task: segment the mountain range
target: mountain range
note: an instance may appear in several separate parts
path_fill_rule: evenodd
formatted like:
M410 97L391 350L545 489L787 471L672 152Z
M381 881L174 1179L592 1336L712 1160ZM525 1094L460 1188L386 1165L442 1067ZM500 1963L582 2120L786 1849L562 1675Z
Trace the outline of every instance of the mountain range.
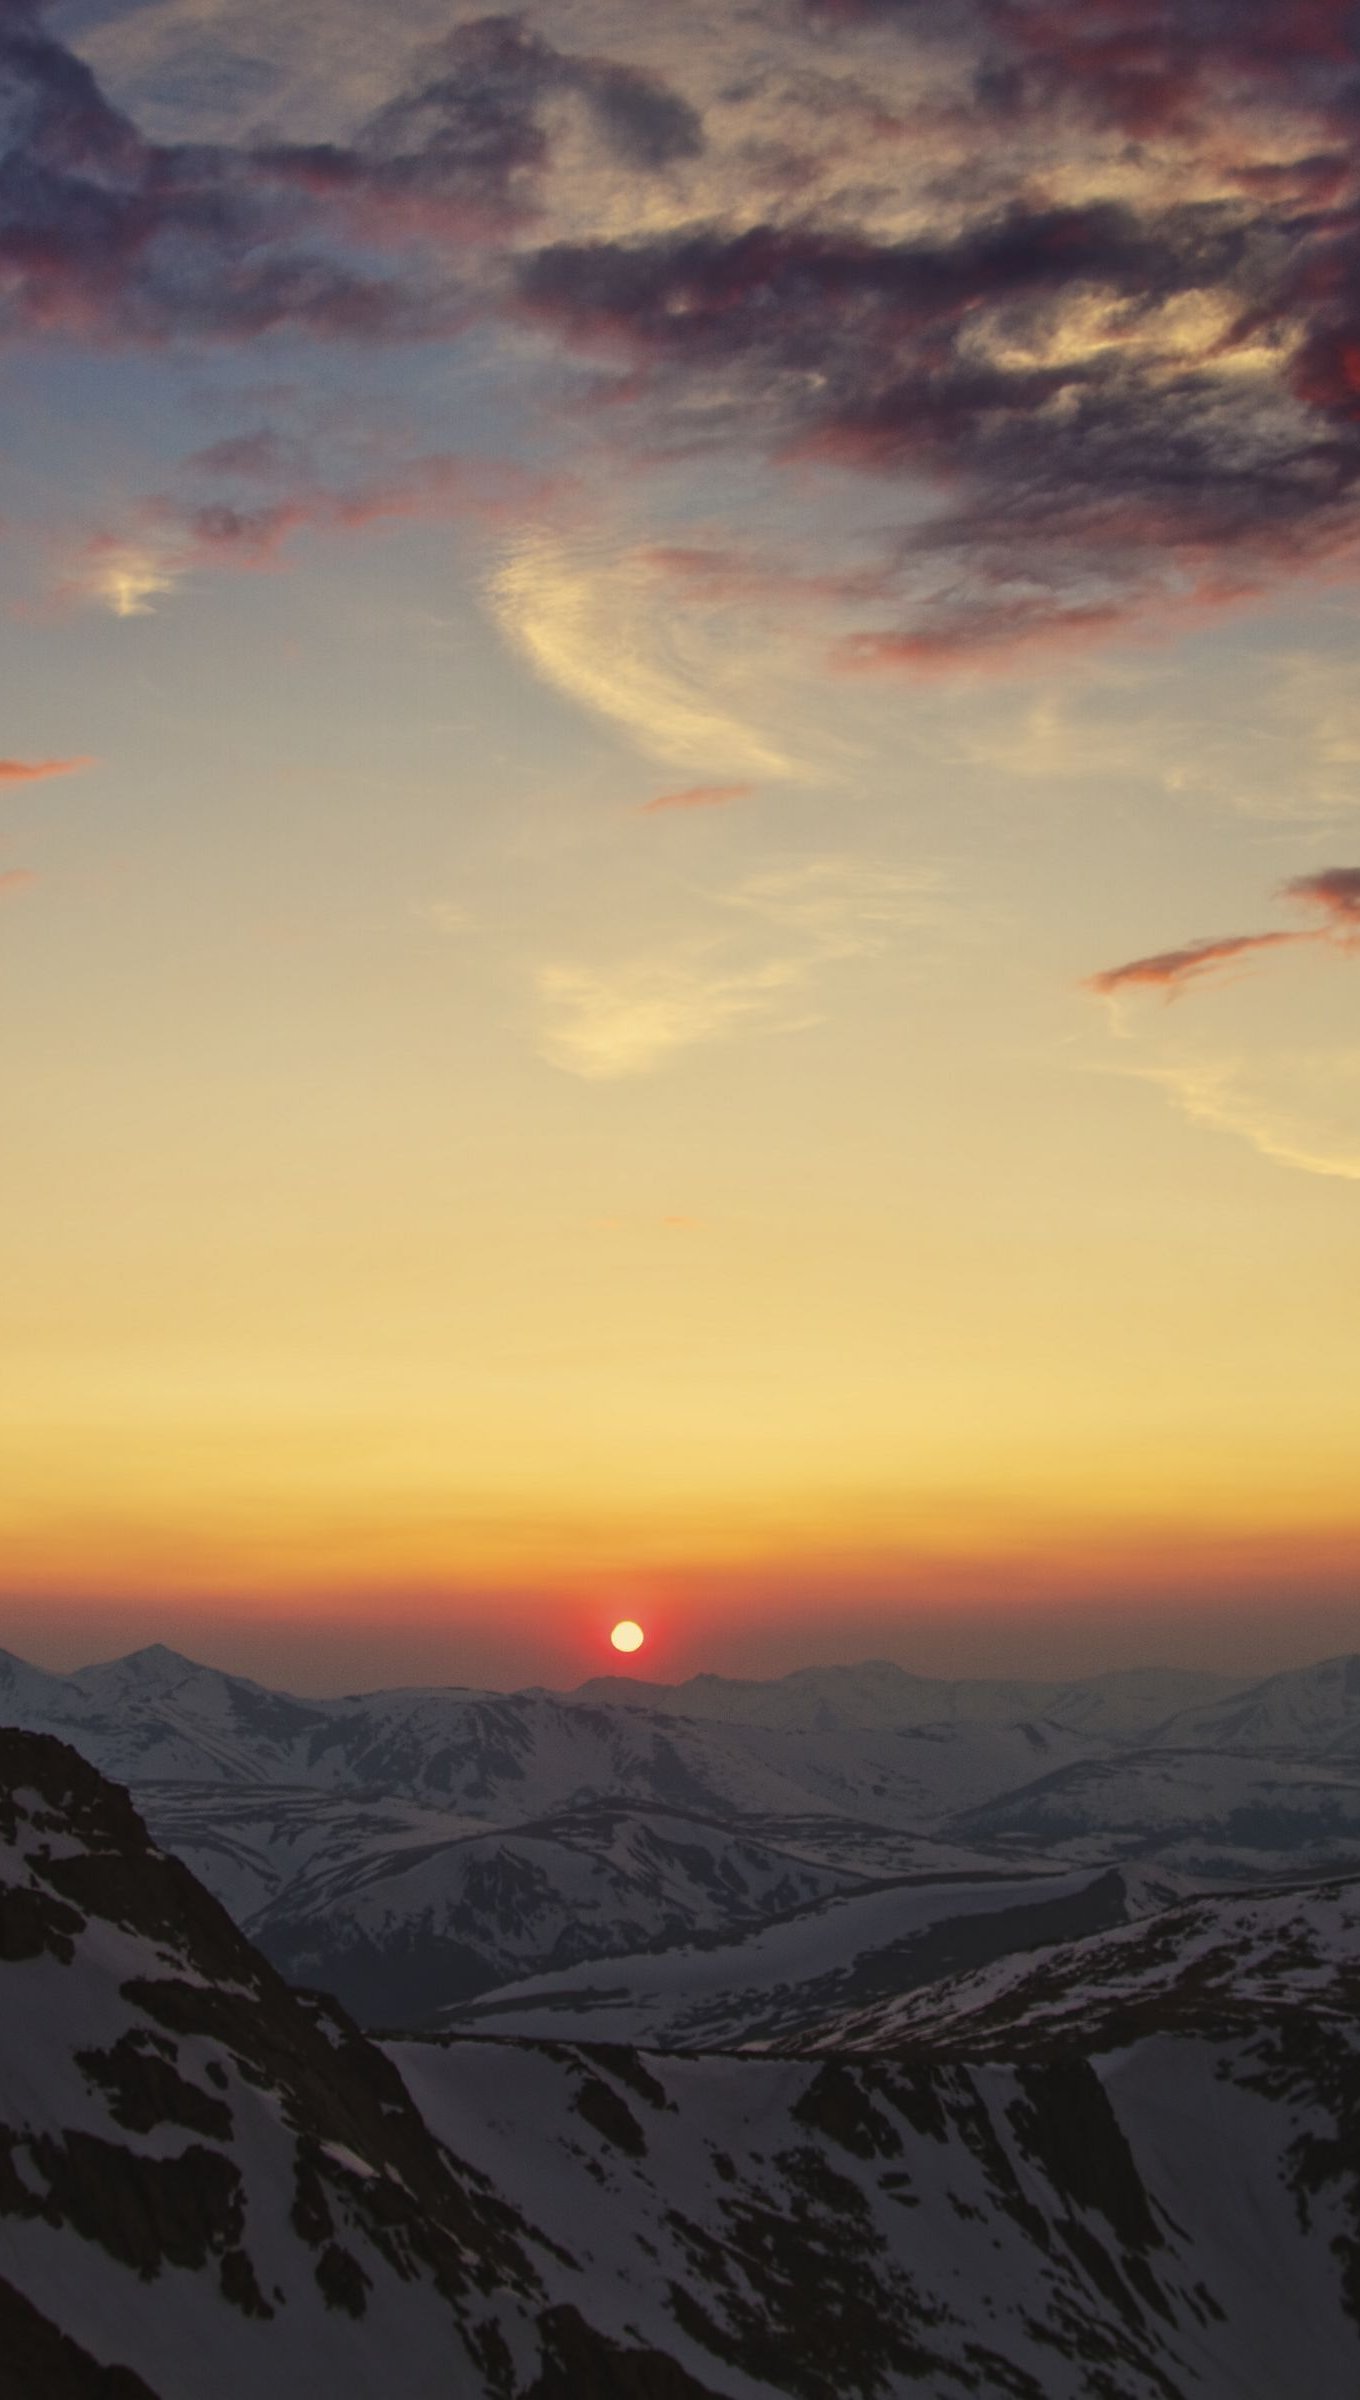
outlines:
M436 2400L993 2400L1280 2400L1285 2392L1352 2400L1360 2313L1360 2021L1356 2010L1360 1877L1155 1902L1112 1871L1084 1888L1107 1921L1045 1926L1038 1945L935 1963L932 1980L868 1996L826 1983L819 2017L741 2048L657 2049L559 2039L366 2035L332 1999L290 1987L182 1863L154 1842L126 1793L51 1734L0 1731L0 2400L296 2400ZM973 1925L986 1925L995 1892L917 1882L896 1936L929 1939L942 1921L928 1893L973 1891ZM1047 1878L1052 1907L1083 1906L1081 1876ZM1011 1875L1000 1892L1028 1906L1035 1890ZM900 1886L844 1902L874 1910Z
M570 2023L598 2038L728 2040L816 2018L828 1984L866 2003L895 1977L918 1981L1044 1938L1052 1907L1094 1911L1102 1926L1201 1891L1360 1871L1360 1659L1338 1659L1252 1683L1167 1669L1108 1674L1075 1683L932 1682L884 1662L803 1671L765 1684L703 1676L677 1687L602 1677L570 1693L414 1689L314 1700L272 1691L156 1647L63 1677L0 1653L0 1721L56 1736L132 1789L158 1840L184 1860L288 1979L327 1989L370 2026L515 2029Z

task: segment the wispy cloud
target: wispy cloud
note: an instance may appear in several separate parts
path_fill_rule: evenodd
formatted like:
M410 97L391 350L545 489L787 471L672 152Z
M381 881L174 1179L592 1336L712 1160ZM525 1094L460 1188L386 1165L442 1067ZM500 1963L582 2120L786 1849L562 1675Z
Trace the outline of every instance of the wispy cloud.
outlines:
M292 542L309 533L331 535L360 532L391 522L469 521L496 529L544 507L550 479L501 460L440 453L414 457L392 470L341 484L291 479L286 455L270 450L261 436L241 442L219 444L184 463L196 479L207 466L230 483L265 482L283 487L245 500L236 492L172 492L148 496L133 506L122 529L100 531L84 540L61 579L62 596L95 601L121 617L145 616L197 571L253 572L279 568Z
M128 619L153 614L156 602L174 593L188 570L189 559L183 547L177 549L168 542L132 541L101 533L87 540L76 563L63 576L60 589L63 597L81 597L99 603L119 618Z
M12 758L0 759L0 785L28 783L66 775L86 769L95 763L90 755L81 754L67 757L42 759L29 761Z
M1262 1155L1284 1166L1322 1177L1360 1181L1360 1050L1328 1046L1315 1049L1276 1048L1265 1058L1195 1056L1167 1064L1132 1067L1127 1073L1162 1090L1191 1122L1244 1139Z
M37 879L33 871L21 869L0 870L0 895L10 895L33 885Z
M1170 1000L1192 983L1223 973L1249 955L1313 937L1284 931L1200 940L1175 949L1140 958L1088 978L1087 988L1106 997L1133 987L1158 989Z
M683 768L733 770L745 780L788 777L796 767L777 737L761 723L751 656L706 613L677 610L653 561L638 547L612 543L604 532L573 538L544 531L520 540L492 582L491 599L506 635L550 684L626 731L644 752Z
M1336 1042L1331 1033L1335 1013L1323 1010L1324 1037L1301 1042L1282 1038L1282 1030L1330 1000L1323 975L1315 973L1294 990L1292 1009L1279 1006L1274 993L1252 1012L1223 998L1216 1006L1218 1040L1236 1022L1239 1038L1235 1047L1210 1047L1197 1037L1159 1039L1161 1056L1124 1065L1119 1072L1162 1089L1189 1120L1244 1138L1262 1154L1292 1168L1325 1176L1360 1180L1360 1051ZM1319 971L1327 959L1338 968L1360 953L1360 868L1336 867L1291 878L1280 887L1280 897L1312 910L1322 920L1307 928L1219 938L1142 958L1088 979L1087 988L1116 1003L1141 990L1159 992L1166 1000L1207 979L1228 980L1231 968L1253 966L1263 951L1311 952ZM1143 1013L1135 1022L1144 1042L1156 1020ZM1118 1013L1115 1027L1132 1040L1135 1027ZM1250 1046L1240 1039L1244 1024L1252 1029Z
M1202 939L1135 959L1086 978L1086 988L1103 997L1113 997L1131 989L1155 989L1171 1000L1191 985L1216 977L1263 952L1316 943L1360 947L1360 868L1333 868L1294 878L1281 885L1281 895L1321 912L1323 923L1307 930L1277 930Z
M723 967L701 943L661 958L636 960L605 969L551 964L540 970L537 981L543 1017L542 1054L551 1063L589 1080L613 1080L651 1072L675 1054L756 1023L768 1028L803 1020L805 1012L788 1008L788 1001L807 979L803 961L777 958L753 967Z
M819 857L764 872L714 896L717 908L741 923L672 941L652 952L603 964L549 963L537 972L541 1052L550 1063L590 1080L613 1080L650 1073L683 1051L749 1031L788 1031L817 1021L822 1012L818 986L830 968L879 955L905 936L938 921L941 889L935 875L835 857Z

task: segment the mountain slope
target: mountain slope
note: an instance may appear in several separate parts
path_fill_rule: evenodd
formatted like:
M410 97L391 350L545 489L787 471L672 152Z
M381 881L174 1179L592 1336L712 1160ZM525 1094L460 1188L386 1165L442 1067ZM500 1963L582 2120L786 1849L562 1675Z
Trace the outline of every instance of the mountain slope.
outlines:
M796 2400L997 2400L1281 2400L1286 2393L1353 2400L1360 2284L1355 2245L1355 2030L1326 2025L1310 2058L1283 2068L1271 2041L1177 2040L1150 2030L1130 2051L1090 2060L1078 2050L1017 2065L874 2059L699 2058L535 2044L506 2053L481 2043L393 2045L391 2053L432 2128L458 2138L490 2179L523 2209L550 2210L570 2255L546 2269L551 2289L576 2300L605 2332L670 2352L725 2393L779 2392Z
M906 1881L834 1897L743 1934L675 1945L657 1954L618 1955L503 1985L447 2013L441 2023L449 2031L483 2030L523 2038L570 2038L702 2050L758 2045L819 2027L831 2014L941 1978L958 1967L1124 1921L1130 1909L1118 1875L1083 1872L1068 1876Z
M1061 2026L952 2032L959 2003L907 2055L669 2057L553 2043L368 2043L330 2004L288 1990L178 1862L155 1851L129 1802L66 1747L43 1737L0 1733L0 2395L5 2400L391 2400L993 2400L1279 2400L1283 2391L1353 2400L1360 2285L1360 2054L1353 1986L1338 1980L1356 1929L1355 1891L1242 1898L1216 1919L1207 1904L1036 1956L1032 1975L1060 1973ZM1263 2018L1187 2006L1174 1966L1228 1944L1241 1974L1274 1986ZM1085 1988L1118 1994L1124 2017L1081 2021ZM1143 1989L1136 2021L1124 2005L1129 1980Z
M329 2004L290 1992L180 1864L155 1851L127 1798L62 1744L8 1732L0 1745L0 2273L19 2298L3 2305L21 2343L80 2388L81 2357L119 2367L165 2400L238 2400L242 2391L287 2400L300 2391L500 2399L522 2390L555 2348L540 2281L514 2214L430 2135L390 2064ZM606 2389L607 2354L595 2361Z
M1158 1729L1157 1740L1164 1746L1185 1749L1220 1749L1243 1752L1288 1752L1296 1757L1360 1761L1360 1655L1349 1655L1278 1674L1208 1704L1181 1710Z
M1089 2051L1117 2047L1145 2030L1257 2036L1271 2027L1360 2023L1360 1878L1352 1877L1279 1891L1186 1899L1139 1922L1055 1945L1036 1956L1011 1955L913 1993L902 1992L862 2010L828 2016L810 2046L817 2049L902 2054L927 2046L934 2057L1045 2056L1076 2044Z
M859 1880L796 1858L733 1827L674 1814L601 1804L528 1826L459 1836L362 1856L346 1843L314 1861L271 1904L244 1922L247 1932L290 1980L325 1987L368 2023L419 2024L447 2005L529 1971L547 1971L642 1946L656 1947L758 1924Z
M944 1821L940 1829L961 1843L1025 1859L1092 1863L1109 1859L1154 1862L1163 1869L1215 1883L1279 1878L1304 1869L1317 1873L1360 1867L1360 1762L1219 1750L1178 1751L1168 1746L1068 1765Z

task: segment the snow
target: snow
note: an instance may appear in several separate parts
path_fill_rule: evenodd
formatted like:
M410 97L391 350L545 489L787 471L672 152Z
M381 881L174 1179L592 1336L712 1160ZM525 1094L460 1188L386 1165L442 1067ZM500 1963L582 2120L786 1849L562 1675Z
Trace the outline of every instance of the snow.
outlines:
M314 2391L342 2400L498 2400L498 2386L458 2329L495 2326L520 2400L539 2379L541 2309L564 2305L615 2342L662 2353L722 2400L956 2400L960 2390L1126 2400L1279 2400L1283 2391L1354 2400L1355 2325L1346 2312L1338 2245L1353 2238L1357 2175L1341 2106L1360 2069L1356 2003L1360 1878L1178 1900L1173 1908L911 1992L912 1960L948 1926L981 1932L1025 1901L1085 1903L1092 1873L858 1884L734 1937L616 1960L650 2036L642 2050L525 2038L545 1980L509 1988L518 2040L390 2041L384 2051L447 2157L443 2166L363 2041L271 1983L212 1911L165 1933L163 1875L111 1793L105 1823L86 1784L75 1816L12 1780L2 1795L16 1822L0 1871L8 1890L55 1888L81 1848L90 1860L72 1961L50 1951L0 1964L0 2120L15 2173L0 2221L0 2272L97 2358L132 2366L164 2400L287 2400ZM153 2261L151 2277L73 2224L26 2215L24 2195L58 2192L48 2170L83 2135L128 2173L206 2150L240 2175L244 2245L274 2316L250 2317L223 2296L215 2254L198 2268ZM860 1971L898 1976L885 1998L823 2020L826 2055L666 2055L658 2045L702 2021L711 2035L741 2003L772 2019L815 1986L822 2005L852 1993ZM132 2038L209 2103L214 2130L192 2132L165 2108L131 2131L91 2056ZM297 2212L301 2169L318 2175L335 2236L368 2280L363 2316L326 2304ZM477 2277L453 2309L410 2243L445 2203L456 2212ZM159 1982L205 1994L212 2030L170 2035L145 1987ZM588 1854L641 1869L657 1827L623 1811ZM588 1967L561 1976L553 2035L591 2023ZM386 2250L376 2233L396 2211L408 2246Z
M706 1945L676 1944L657 1954L616 1955L553 1974L508 1983L448 2014L450 2029L482 2028L504 2036L705 2048L755 2042L848 2003L860 1974L882 1968L885 1952L897 1979L910 1979L912 1946L943 1927L1033 1904L1075 1899L1089 1890L1094 1878L1086 1874L962 1883L896 1884L887 1889L835 1897L742 1937Z

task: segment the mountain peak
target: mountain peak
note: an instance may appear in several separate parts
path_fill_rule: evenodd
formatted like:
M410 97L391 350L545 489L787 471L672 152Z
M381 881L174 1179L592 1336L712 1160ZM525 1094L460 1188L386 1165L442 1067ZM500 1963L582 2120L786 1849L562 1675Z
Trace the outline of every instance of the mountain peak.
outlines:
M200 1664L160 1642L154 1642L112 1660L101 1662L94 1668L83 1671L109 1672L119 1668L139 1675L152 1676L169 1672L184 1673L212 1672Z

